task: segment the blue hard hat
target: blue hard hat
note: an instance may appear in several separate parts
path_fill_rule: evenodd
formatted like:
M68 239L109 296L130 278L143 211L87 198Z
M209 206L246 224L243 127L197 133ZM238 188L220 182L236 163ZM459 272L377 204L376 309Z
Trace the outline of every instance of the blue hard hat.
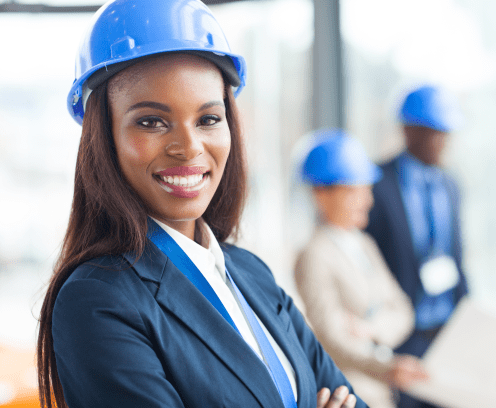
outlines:
M446 90L431 86L424 86L415 90L407 95L401 108L399 116L400 120L404 125L425 127L444 132L449 132L459 127L463 121L462 115L456 101L453 96L449 95Z
M302 171L303 180L307 183L316 186L345 185L368 185L373 184L380 180L382 176L382 172L380 168L373 163L367 156L363 147L360 142L343 131L338 129L332 130L325 129L314 133L313 135L314 144L303 162Z
M94 16L81 42L76 60L76 78L69 93L67 102L70 114L78 123L82 123L84 113L83 92L87 95L100 83L120 70L135 63L137 59L156 54L168 52L184 52L202 56L216 64L221 70L230 84L236 87L235 96L237 96L245 85L246 75L246 64L244 58L232 53L226 38L221 27L207 6L199 0L111 0L101 7Z

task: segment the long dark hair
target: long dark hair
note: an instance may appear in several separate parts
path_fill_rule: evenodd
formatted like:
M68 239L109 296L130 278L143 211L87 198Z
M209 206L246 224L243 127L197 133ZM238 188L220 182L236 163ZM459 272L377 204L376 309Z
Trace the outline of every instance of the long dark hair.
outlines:
M88 101L82 127L82 134L76 164L74 194L68 226L59 256L41 309L37 353L39 392L41 406L51 408L55 405L59 408L67 407L57 370L52 339L52 314L57 296L62 286L77 266L89 260L103 255L120 254L131 251L141 256L145 248L147 228L147 213L145 205L124 179L119 168L116 151L111 131L108 98L107 83L103 83L92 92ZM223 242L230 237L237 238L240 220L246 197L246 164L239 117L231 87L225 86L226 116L231 135L231 149L220 184L203 216L203 220L209 225L219 242Z

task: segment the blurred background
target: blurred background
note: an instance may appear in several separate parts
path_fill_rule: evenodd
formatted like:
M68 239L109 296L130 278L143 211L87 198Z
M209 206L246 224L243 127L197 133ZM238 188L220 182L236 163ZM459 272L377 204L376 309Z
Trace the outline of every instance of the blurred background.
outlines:
M248 65L248 85L238 99L242 113L250 164L250 199L244 215L241 245L255 252L272 268L278 282L298 301L292 277L292 268L297 251L309 237L313 227L313 216L308 195L295 176L295 151L298 140L310 130L321 127L344 127L362 141L371 157L377 161L385 160L403 148L403 139L396 118L399 101L410 88L426 82L445 86L458 97L466 118L464 126L451 136L445 158L445 166L458 179L463 193L462 214L465 266L473 298L496 313L496 212L496 163L492 158L496 151L496 141L493 136L496 107L496 3L491 0L265 0L217 2L208 1L224 30L233 51L244 56ZM0 353L29 353L35 345L37 318L46 286L64 234L71 204L73 179L80 129L66 111L66 96L74 77L74 58L81 35L97 5L94 0L46 0L44 6L0 0L0 193L0 348ZM0 405L15 400L18 387L6 380L0 366ZM29 357L19 385L35 388L35 374Z

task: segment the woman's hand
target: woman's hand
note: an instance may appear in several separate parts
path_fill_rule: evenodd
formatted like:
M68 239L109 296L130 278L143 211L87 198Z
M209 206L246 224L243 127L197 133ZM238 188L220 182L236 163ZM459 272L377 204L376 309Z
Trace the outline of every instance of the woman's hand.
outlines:
M424 381L430 379L428 374L421 364L418 358L410 355L399 355L394 358L393 366L389 373L388 372L389 381L392 385L402 390L406 390L417 381Z
M340 386L331 394L329 388L323 388L318 392L317 397L317 408L354 408L356 403L356 398L353 394L349 394L349 389L345 386Z
M374 331L372 325L365 320L349 312L347 320L348 324L348 329L351 335L357 338L361 339L365 339L369 340L373 338Z

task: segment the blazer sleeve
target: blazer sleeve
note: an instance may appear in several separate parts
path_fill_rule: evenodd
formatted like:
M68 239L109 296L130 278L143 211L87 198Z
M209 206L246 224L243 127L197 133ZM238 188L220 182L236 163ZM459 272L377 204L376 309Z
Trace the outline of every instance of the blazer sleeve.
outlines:
M382 256L382 255L374 240L367 233L363 233L365 248L369 254L369 258L373 264L375 272L380 275L383 289L385 294L383 303L379 309L371 318L371 325L374 329L373 338L379 344L383 344L391 348L395 348L406 340L414 328L415 317L413 307L408 297L404 292L390 271Z
M329 388L332 392L341 385L347 386L351 394L355 394L352 386L345 377L324 349L317 339L312 331L306 323L304 318L293 302L291 298L281 289L285 307L290 316L298 338L312 368L317 386L317 391L324 387ZM356 394L357 400L355 408L368 408L364 401Z
M447 176L447 186L452 200L453 216L453 247L456 262L459 270L460 280L456 288L456 300L457 302L470 291L469 290L462 262L463 258L462 254L463 248L462 232L460 226L460 204L461 198L459 188L456 182L451 177Z
M70 408L134 408L138 407L157 408L184 408L183 402L171 383L151 344L143 320L131 301L116 287L107 282L95 279L80 279L66 282L58 295L54 308L52 330L57 369L63 386L65 399Z
M308 246L298 257L295 268L295 277L300 295L306 306L306 314L318 338L324 347L341 367L352 367L368 373L372 372L376 375L384 375L391 367L390 362L381 362L375 357L373 345L371 339L358 337L350 331L350 313L345 305L339 292L339 281L343 271L332 267L332 263L328 262L327 258L332 258L332 248L325 251L315 246ZM362 322L361 317L356 316L357 322Z

